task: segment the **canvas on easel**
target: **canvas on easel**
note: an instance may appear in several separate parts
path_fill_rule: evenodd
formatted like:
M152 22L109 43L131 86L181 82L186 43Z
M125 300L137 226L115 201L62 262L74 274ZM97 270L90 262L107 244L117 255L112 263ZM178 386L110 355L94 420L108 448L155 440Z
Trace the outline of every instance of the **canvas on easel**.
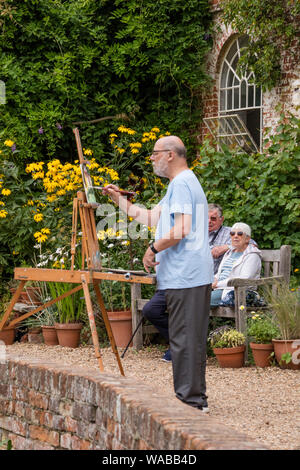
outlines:
M0 323L0 331L5 327L11 327L25 319L82 289L83 290L95 353L99 366L100 371L104 371L100 347L89 289L89 285L93 286L113 352L116 357L121 375L125 375L124 372L100 288L101 280L146 284L155 284L155 276L146 273L141 271L111 270L105 273L101 266L94 211L99 204L95 202L93 188L86 161L83 156L79 133L78 129L74 129L78 153L83 176L83 181L85 192L79 191L73 201L71 249L71 269L67 270L63 269L23 268L14 268L14 278L20 282ZM56 298L11 321L8 325L6 324L13 309L27 281L52 282L64 282L74 284L73 288ZM82 241L82 263L81 270L75 270L74 265L77 232L78 214L81 223Z

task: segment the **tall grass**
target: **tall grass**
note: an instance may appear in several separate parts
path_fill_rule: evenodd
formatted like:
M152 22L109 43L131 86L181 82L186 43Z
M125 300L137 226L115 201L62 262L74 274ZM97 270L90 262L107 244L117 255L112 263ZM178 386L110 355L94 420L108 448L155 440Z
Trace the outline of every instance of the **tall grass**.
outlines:
M274 314L276 323L277 323L280 330L281 339L285 340L300 339L300 292L290 290L288 284L281 284L277 283L275 289L269 289L267 293L267 299Z
M85 306L84 294L81 289L73 294L61 300L56 303L58 312L59 323L70 323L79 322ZM49 290L53 299L58 297L74 287L73 283L63 283L49 282L48 284Z

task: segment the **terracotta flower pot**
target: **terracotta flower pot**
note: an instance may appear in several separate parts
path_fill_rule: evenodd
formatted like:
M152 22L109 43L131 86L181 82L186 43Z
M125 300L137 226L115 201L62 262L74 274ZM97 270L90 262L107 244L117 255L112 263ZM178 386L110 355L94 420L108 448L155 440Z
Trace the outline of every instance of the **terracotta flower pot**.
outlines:
M296 340L277 340L273 339L272 341L274 346L275 357L277 361L281 368L287 369L300 370L300 339ZM293 356L291 362L287 363L281 359L283 354L287 354L285 353L289 353Z
M123 311L107 312L109 320L110 320L111 326L117 347L126 347L132 335L132 315L130 310L126 310L128 311Z
M42 331L40 327L36 328L33 328L29 329L28 334L28 342L30 343L39 344L43 343Z
M15 328L13 327L9 328L4 328L4 329L0 331L0 341L2 341L6 344L4 345L11 345L14 343L15 335Z
M213 352L214 352L217 358L220 367L225 368L236 368L243 367L244 363L245 344L241 346L229 348L213 348Z
M55 326L49 326L43 325L42 328L42 332L44 340L45 345L52 346L60 344L58 342L57 332Z
M82 330L82 323L65 323L63 324L55 323L55 327L57 334L59 345L62 346L74 348L79 347L81 328Z
M254 361L256 366L261 367L269 367L271 364L272 357L271 356L272 351L273 353L274 348L272 343L265 344L255 343L250 342L250 346L253 354Z

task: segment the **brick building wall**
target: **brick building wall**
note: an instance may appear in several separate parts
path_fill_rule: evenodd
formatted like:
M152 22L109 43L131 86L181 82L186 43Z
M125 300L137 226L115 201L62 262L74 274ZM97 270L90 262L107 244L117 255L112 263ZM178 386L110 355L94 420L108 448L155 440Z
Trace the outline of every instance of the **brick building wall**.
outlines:
M8 360L0 365L0 440L10 439L14 450L54 450L59 449L82 450L195 450L218 449L264 449L260 444L215 420L211 417L182 403L174 397L163 401L160 394L147 386L132 379L69 366L41 362L37 360L29 362L10 356Z
M271 90L263 93L262 108L262 129L269 128L274 131L279 121L280 112L276 109L277 105L281 104L285 112L292 112L297 115L300 115L300 110L296 108L293 102L294 86L295 80L300 79L300 49L295 39L289 50L282 53L281 63L282 67L282 73L281 78L277 86ZM203 98L203 117L210 117L218 115L219 105L219 84L221 65L231 45L237 37L235 31L230 28L226 28L222 21L221 16L220 0L211 0L215 28L216 32L213 38L213 47L207 58L207 71L211 78L211 88ZM200 128L199 141L201 142L208 131L204 123Z

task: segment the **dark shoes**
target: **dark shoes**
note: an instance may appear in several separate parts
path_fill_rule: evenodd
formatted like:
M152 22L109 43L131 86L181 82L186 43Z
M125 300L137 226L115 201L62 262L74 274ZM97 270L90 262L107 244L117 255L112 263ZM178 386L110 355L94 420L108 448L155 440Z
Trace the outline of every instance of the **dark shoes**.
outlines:
M171 356L171 352L170 349L168 349L163 356L162 359L164 362L168 362L168 363L172 362Z

